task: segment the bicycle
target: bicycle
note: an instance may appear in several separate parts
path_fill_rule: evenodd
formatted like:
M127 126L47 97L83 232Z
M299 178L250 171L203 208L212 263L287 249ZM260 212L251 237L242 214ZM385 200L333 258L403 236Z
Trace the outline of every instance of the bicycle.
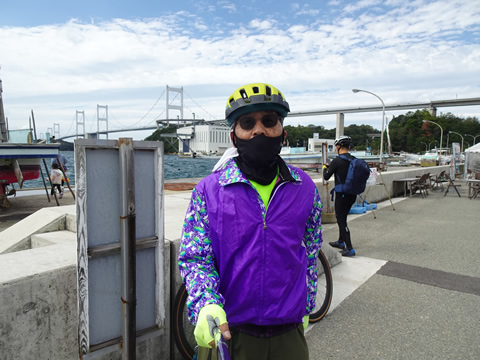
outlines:
M182 284L176 295L174 303L174 313L172 319L173 334L177 348L184 359L192 360L194 355L194 349L196 345L194 334L194 326L189 322L187 313L186 302L188 294L184 285ZM315 323L321 320L327 313L331 303L333 292L333 280L330 267L324 254L320 249L317 259L317 267L318 275L317 288L316 305L314 310L310 316L309 323Z

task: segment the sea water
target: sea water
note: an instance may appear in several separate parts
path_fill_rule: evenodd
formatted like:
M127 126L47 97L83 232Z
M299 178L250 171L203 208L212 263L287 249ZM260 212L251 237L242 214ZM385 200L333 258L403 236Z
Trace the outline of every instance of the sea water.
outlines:
M164 179L177 179L190 178L205 177L211 173L214 166L219 159L217 158L181 158L176 155L164 155ZM60 152L67 158L67 170L66 174L72 187L75 183L75 166L74 151L64 151ZM22 188L37 188L44 187L41 174L38 179L34 180L25 181ZM45 159L50 173L51 170L51 159ZM45 168L42 160L41 165L44 178L48 176L45 172Z

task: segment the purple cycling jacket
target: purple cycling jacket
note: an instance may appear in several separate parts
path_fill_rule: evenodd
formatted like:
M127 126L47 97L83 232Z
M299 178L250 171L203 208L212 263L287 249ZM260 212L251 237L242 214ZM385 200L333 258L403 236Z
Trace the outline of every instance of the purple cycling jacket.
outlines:
M271 196L267 210L257 191L243 175L232 158L222 168L202 180L194 189L185 219L178 259L180 272L189 294L187 302L190 319L195 325L200 308L211 303L223 306L230 327L245 324L266 325L278 325L303 322L303 317L314 309L317 284L316 258L322 243L321 226L321 201L315 185L309 176L301 170L281 162L279 180Z

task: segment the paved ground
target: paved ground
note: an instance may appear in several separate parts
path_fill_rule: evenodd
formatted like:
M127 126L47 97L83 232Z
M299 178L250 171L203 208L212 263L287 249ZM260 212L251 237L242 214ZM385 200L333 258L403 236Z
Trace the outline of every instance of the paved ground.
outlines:
M394 212L389 201L379 204L375 220L371 213L349 216L349 226L358 256L354 258L343 258L343 262L333 268L334 284L334 297L329 313L322 321L308 328L307 337L311 360L324 359L480 359L480 264L478 260L480 233L480 198L468 200L466 185L460 187L461 199L455 193L431 192L425 200L419 195L404 199L394 198ZM0 231L44 206L56 206L55 201L48 203L44 191L36 195L25 197L20 191L16 198L10 198L13 207L6 209L0 207ZM326 224L323 231L325 243L336 240L338 231L335 224ZM74 204L73 197L68 193L60 201L62 205ZM166 195L175 193L167 189Z
M432 191L425 200L419 195L395 203L395 212L390 205L376 211L377 220L370 213L348 222L357 254L356 258L344 259L343 263L334 268L334 297L336 288L342 288L349 278L354 278L365 270L365 263L378 265L378 270L328 313L322 321L308 329L307 336L312 359L480 359L480 263L478 259L480 235L480 199L471 200L467 199L467 189L464 183L460 188L461 198L455 193L443 193ZM324 230L324 241L334 241L337 237L337 229L330 227Z
M10 207L6 208L4 207L0 207L0 231L5 229L28 216L42 208L47 207L52 207L57 206L55 199L50 199L50 202L44 189L36 189L34 190L19 190L15 197L9 196L8 200L10 203ZM66 188L63 199L58 199L59 205L72 205L76 203L71 193Z

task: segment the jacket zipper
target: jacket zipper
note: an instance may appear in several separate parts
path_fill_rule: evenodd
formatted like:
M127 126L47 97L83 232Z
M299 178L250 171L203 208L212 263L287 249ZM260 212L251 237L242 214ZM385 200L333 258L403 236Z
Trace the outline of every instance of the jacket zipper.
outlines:
M269 200L268 204L269 206L274 197L279 187L286 183L285 181L278 184ZM264 228L265 231L267 229L266 218L268 210L268 206L267 205L265 212L265 216L263 217L262 215L262 220ZM262 312L264 307L263 300L264 294L262 290L261 298L262 298L262 302L261 306L262 310ZM263 289L264 282L263 273L262 276L262 289ZM258 325L262 325L262 320L258 320ZM262 257L263 259L265 258L265 254L264 253ZM266 234L263 235L266 236Z
M279 183L278 186L276 186L272 195L269 200L268 204L269 206L275 196L276 193L280 187L287 183L286 181L283 181ZM266 230L267 229L266 218L268 210L268 206L266 209L265 216L263 219L264 230Z

